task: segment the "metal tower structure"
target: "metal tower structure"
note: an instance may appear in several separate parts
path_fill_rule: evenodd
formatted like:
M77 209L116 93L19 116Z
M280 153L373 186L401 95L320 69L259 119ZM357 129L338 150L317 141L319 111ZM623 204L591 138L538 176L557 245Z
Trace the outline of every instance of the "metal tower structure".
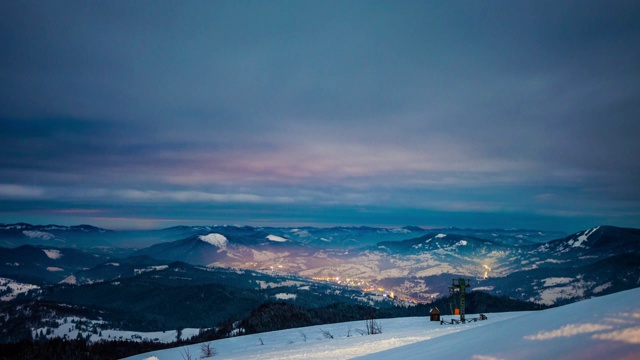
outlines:
M453 278L452 285L449 289L451 295L455 295L455 293L459 293L460 315L460 321L464 323L466 321L465 316L465 297L466 289L471 286L468 279L459 278L454 280Z

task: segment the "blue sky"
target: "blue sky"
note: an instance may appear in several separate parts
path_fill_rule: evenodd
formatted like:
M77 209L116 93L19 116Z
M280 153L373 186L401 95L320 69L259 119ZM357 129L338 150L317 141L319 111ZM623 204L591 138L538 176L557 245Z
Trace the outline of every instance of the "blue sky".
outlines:
M574 231L601 224L640 227L640 5L634 1L170 1L1 1L0 6L0 222L91 224L111 228L154 228L185 224L442 226L511 228L518 227Z

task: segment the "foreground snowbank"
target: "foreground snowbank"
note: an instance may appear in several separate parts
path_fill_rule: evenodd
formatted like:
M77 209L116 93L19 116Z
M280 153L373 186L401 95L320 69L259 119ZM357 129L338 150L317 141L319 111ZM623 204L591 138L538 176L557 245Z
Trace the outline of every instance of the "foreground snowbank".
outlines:
M357 330L366 328L363 321L318 326L251 335L214 341L209 344L217 350L216 359L345 359L360 357L373 360L404 359L450 359L455 352L455 359L488 359L591 358L632 358L640 353L640 304L637 300L640 296L640 288L544 311L488 314L490 320L460 325L443 326L426 318L379 319L383 334L360 336ZM200 345L193 345L188 347L156 351L127 358L139 360L155 357L160 360L181 359L188 353L194 359L201 357ZM323 331L331 334L333 339L325 337Z
M561 307L545 310L514 318L508 321L496 322L485 327L473 329L432 341L425 341L365 356L361 359L376 360L393 358L406 360L427 358L434 359L450 358L453 350L456 358L463 359L598 359L640 359L640 289L634 289L611 295L588 300Z

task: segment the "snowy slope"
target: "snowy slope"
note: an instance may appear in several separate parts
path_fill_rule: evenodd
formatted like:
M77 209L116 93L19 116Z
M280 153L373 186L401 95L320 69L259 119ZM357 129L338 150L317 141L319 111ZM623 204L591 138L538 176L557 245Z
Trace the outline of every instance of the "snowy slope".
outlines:
M382 334L362 336L355 329L364 329L364 321L292 329L212 341L210 345L218 351L217 359L345 359L358 358L375 360L402 359L485 359L565 359L640 358L640 304L637 300L640 295L640 289L634 289L565 306L537 312L487 314L490 320L462 325L441 325L421 317L378 320L382 327ZM139 360L156 358L160 360L181 359L188 353L193 359L201 357L200 344L187 347L163 350L134 356L127 359ZM325 338L321 330L333 334L333 339Z
M362 357L364 359L376 360L394 358L402 358L403 360L424 359L426 354L432 359L443 359L451 356L451 351L455 348L456 358L463 359L618 359L640 359L640 304L637 299L640 294L640 288L626 291L564 306L533 313L507 321L494 323L482 328L471 328L467 331L436 341L421 342Z
M33 290L38 289L41 287L31 284L27 284L18 282L11 279L4 278L0 277L0 302L9 301L15 299L19 294L23 294L27 292Z

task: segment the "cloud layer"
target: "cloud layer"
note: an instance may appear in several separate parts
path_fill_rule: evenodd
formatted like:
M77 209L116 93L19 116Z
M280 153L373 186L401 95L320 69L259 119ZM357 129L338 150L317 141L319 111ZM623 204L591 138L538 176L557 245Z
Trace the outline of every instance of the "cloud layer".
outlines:
M441 4L418 2L357 1L328 3L299 1L143 2L22 2L1 3L0 15L0 221L92 221L90 217L56 218L32 214L48 210L80 209L106 211L114 218L171 219L207 223L211 221L385 224L523 226L576 230L601 223L640 227L640 142L640 50L640 7L631 2L460 2Z

